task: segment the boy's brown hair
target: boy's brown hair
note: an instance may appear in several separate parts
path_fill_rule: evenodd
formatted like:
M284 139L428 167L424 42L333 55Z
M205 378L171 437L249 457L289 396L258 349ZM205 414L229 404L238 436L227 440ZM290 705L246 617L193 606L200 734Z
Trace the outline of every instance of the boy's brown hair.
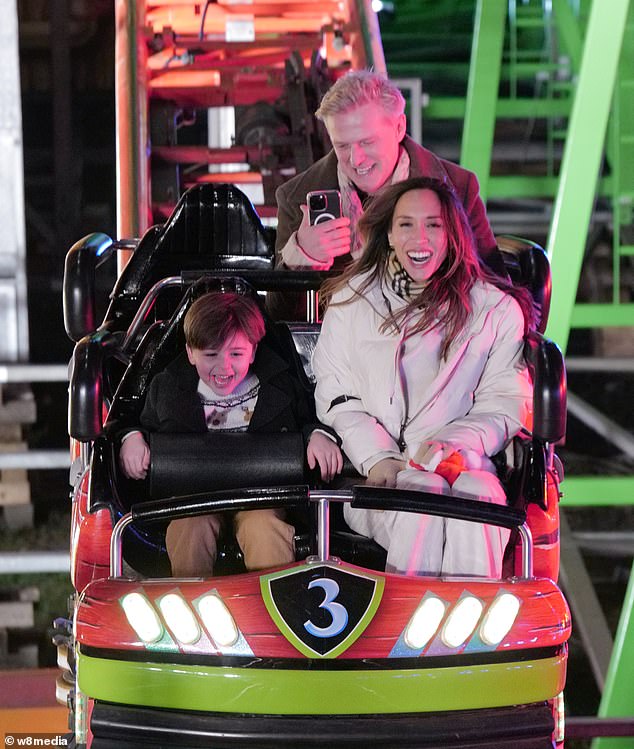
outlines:
M210 292L198 298L187 311L184 321L184 332L186 343L190 348L197 349L219 348L230 338L242 331L245 336L255 347L265 335L265 324L263 316L256 301L250 297L232 292Z

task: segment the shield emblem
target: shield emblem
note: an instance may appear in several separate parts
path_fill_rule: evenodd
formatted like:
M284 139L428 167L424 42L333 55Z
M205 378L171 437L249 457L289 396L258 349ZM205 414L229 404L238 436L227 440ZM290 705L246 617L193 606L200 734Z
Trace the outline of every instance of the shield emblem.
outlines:
M305 656L313 658L335 658L352 645L364 631L378 609L384 588L385 578L351 570L336 564L323 563L305 565L262 576L260 580L261 591L266 608L282 634Z

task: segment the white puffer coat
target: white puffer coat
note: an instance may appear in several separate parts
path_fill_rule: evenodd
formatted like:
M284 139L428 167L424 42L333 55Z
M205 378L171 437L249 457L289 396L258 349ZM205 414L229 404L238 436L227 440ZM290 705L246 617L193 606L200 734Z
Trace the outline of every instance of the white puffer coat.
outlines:
M437 330L413 336L403 342L403 334L380 333L389 306L395 311L406 303L391 290L375 284L360 296L353 293L363 282L364 276L358 276L344 289L336 294L324 317L321 333L313 357L313 368L317 379L316 394L317 415L322 422L334 428L343 440L342 447L358 471L365 475L374 464L386 457L413 457L422 441L435 440L467 450L469 468L482 468L477 464L479 456L490 456L503 449L530 419L532 387L522 355L524 322L520 307L514 299L490 284L478 282L471 293L473 312L465 329L451 344L446 360L440 360L441 332ZM336 304L347 299L353 299L349 304Z

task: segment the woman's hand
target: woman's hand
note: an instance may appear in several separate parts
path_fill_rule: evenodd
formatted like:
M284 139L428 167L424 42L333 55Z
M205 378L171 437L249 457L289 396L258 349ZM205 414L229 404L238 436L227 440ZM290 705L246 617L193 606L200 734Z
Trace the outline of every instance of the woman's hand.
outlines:
M134 479L145 479L150 465L150 450L143 436L140 432L134 432L127 437L123 442L120 449L119 458L121 469L126 477Z
M307 460L309 468L314 469L318 463L320 470L322 481L329 482L333 479L335 475L341 473L343 466L343 457L340 449L337 444L323 433L315 430L310 437L307 449Z
M392 487L396 487L396 477L398 473L406 468L405 461L394 458L385 458L378 462L369 470L366 484L377 486Z
M455 445L434 441L428 441L422 443L416 453L412 458L412 462L418 465L423 469L431 472L435 471L437 465L451 457L458 449Z
M470 453L476 454L472 451L464 452L458 449L454 445L437 442L426 442L421 445L414 458L410 460L409 465L419 470L434 472L443 477L451 487L461 473L470 469L466 457Z

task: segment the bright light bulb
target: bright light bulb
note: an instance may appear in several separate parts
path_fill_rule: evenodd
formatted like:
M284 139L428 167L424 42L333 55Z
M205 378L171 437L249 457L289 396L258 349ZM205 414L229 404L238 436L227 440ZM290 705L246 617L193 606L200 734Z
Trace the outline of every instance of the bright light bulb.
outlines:
M200 598L197 603L199 613L207 629L216 643L222 646L230 646L235 644L238 639L239 634L232 616L228 609L220 597L214 594L209 594Z
M447 646L456 648L463 644L473 631L482 613L483 605L481 601L473 596L467 595L458 602L451 612L443 629L441 637L443 641Z
M167 624L173 633L180 642L186 644L192 644L197 641L200 637L201 632L193 613L183 598L175 593L168 593L160 599L159 604L160 609Z
M157 614L145 596L137 592L133 592L126 595L121 599L121 603L129 623L143 642L148 643L153 643L160 639L163 634L163 628Z
M520 607L520 600L515 596L509 593L502 593L496 597L484 618L480 631L481 640L489 645L498 645L508 633L513 625Z
M423 648L433 636L437 630L445 613L446 605L441 599L434 596L427 596L421 603L411 618L406 628L404 635L405 643L412 649L419 650Z

